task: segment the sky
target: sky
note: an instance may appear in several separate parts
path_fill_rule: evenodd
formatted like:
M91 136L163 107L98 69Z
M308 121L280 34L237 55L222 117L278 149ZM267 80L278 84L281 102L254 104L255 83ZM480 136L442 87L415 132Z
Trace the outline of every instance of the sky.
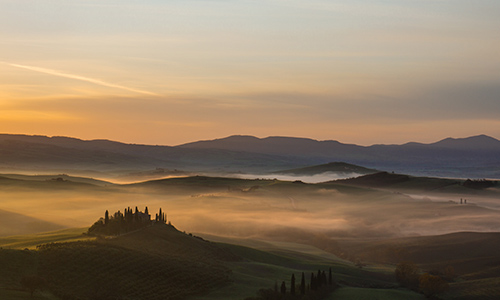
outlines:
M500 0L386 0L382 1L286 0L0 0L0 133L35 134L54 136L70 136L85 139L108 139L131 143L173 145L240 134L258 136L292 136L369 145L377 143L433 142L448 137L464 137L481 134L500 137Z

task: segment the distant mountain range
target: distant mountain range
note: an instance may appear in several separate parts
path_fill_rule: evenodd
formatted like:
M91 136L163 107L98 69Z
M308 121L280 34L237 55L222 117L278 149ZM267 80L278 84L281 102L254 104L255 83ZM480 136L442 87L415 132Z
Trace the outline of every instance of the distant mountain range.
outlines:
M337 141L319 141L305 138L271 137L261 139L251 136L231 136L226 138L207 141L201 141L182 145L177 147L192 149L216 149L234 151L240 151L294 158L296 162L303 164L320 163L339 161L360 165L368 168L406 173L417 175L463 177L500 177L500 141L485 135L480 135L471 137L457 139L449 138L430 144L417 143L413 142L400 145L382 145L362 146L350 144L344 144Z
M369 168L418 175L481 178L500 178L500 140L484 135L458 139L448 138L434 143L426 144L413 142L401 145L382 145L362 146L351 144L344 144L337 141L319 141L305 138L279 137L258 138L251 136L232 136L220 139L194 142L177 146L161 146L128 144L106 140L96 140L86 141L74 138L2 134L0 138L0 171L37 171L42 172L62 171L83 173L88 172L101 172L119 174L164 168L195 172L219 172L268 173L282 170L302 168L336 161L359 165Z

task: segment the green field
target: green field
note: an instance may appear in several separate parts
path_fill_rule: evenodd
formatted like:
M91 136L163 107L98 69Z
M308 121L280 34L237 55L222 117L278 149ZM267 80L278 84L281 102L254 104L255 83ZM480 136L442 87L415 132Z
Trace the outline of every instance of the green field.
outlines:
M308 279L310 273L332 268L335 280L345 286L354 285L361 294L368 292L358 286L385 288L382 294L406 295L414 293L392 292L396 284L388 269L374 268L360 269L350 263L314 247L291 243L248 240L243 243L266 249L266 251L233 244L208 242L172 229L153 226L118 238L95 241L68 242L81 238L82 229L77 229L27 236L25 241L20 237L2 239L12 245L35 247L37 241L50 242L66 242L42 248L38 250L24 250L4 249L0 250L0 260L3 266L0 276L0 299L30 299L28 291L21 291L20 280L24 275L41 274L50 278L49 291L36 291L34 299L59 300L50 291L58 295L68 295L74 293L83 299L93 299L103 289L120 289L124 296L134 299L145 299L140 295L147 295L148 299L160 299L165 294L176 295L171 299L241 299L254 296L259 289L273 287L276 282L284 281L289 285L292 272L299 279L303 271ZM155 286L163 286L157 292L153 292ZM198 296L189 295L193 293L202 293ZM192 282L196 282L196 288L192 287Z
M152 226L117 238L91 241L81 235L84 229L72 229L35 235L1 238L3 247L0 251L0 299L31 299L28 292L21 289L20 281L23 276L40 273L50 278L51 283L45 291L36 291L33 299L62 300L57 295L66 297L74 293L83 299L93 299L97 296L107 297L101 290L122 290L123 299L151 299L161 299L166 294L173 295L171 299L214 300L244 299L255 295L259 289L273 287L275 283L284 281L289 286L292 273L298 279L304 271L307 280L311 273L332 268L334 279L341 286L326 299L426 299L423 295L399 287L394 277L394 265L370 264L362 268L357 267L351 262L339 258L314 246L287 242L251 239L224 238L215 236L205 237L218 242L209 242L173 229ZM464 280L459 278L451 286L450 291L442 295L442 299L497 299L499 278ZM35 249L38 242L47 243L60 243L37 250L17 250L26 248ZM156 293L154 286L163 286ZM194 289L191 282L198 282ZM5 245L10 245L12 249L6 249Z

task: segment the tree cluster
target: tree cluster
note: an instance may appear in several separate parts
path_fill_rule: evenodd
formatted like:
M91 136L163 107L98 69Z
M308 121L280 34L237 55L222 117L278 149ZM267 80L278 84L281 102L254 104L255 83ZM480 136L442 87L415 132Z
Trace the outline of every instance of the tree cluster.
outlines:
M484 179L480 179L476 180L467 179L463 184L464 187L466 187L474 189L484 189L496 186L498 183L497 181L493 181Z
M403 262L398 264L395 271L395 275L397 280L401 285L405 287L422 293L429 298L446 291L449 289L448 283L441 277L437 275L433 275L426 273L421 274L418 267L414 263L410 262Z
M330 267L328 274L324 271L318 270L318 273L312 272L309 277L308 281L304 272L302 272L301 279L299 283L296 282L295 274L291 274L290 285L288 289L286 282L283 281L278 289L278 282L275 283L274 289L263 289L259 290L256 297L246 298L246 300L317 300L326 298L327 296L337 288L337 284L333 279L332 271Z
M160 208L158 213L157 213L154 221L152 221L147 206L144 211L139 211L137 205L134 211L131 207L125 208L124 213L118 211L111 215L110 215L107 209L102 219L102 217L91 226L88 230L88 235L119 235L155 224L166 224L167 220L166 214Z

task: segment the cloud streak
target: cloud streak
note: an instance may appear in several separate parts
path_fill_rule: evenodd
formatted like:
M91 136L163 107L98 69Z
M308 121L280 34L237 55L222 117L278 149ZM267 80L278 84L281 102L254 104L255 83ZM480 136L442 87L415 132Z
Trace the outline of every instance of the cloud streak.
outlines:
M44 68L39 67L31 66L1 62L10 66L50 75L72 79L78 80L91 83L98 85L124 90L136 93L144 94L154 96L158 96L158 94L148 91L132 88L100 80L100 79L91 78L83 76L62 72L55 70Z

